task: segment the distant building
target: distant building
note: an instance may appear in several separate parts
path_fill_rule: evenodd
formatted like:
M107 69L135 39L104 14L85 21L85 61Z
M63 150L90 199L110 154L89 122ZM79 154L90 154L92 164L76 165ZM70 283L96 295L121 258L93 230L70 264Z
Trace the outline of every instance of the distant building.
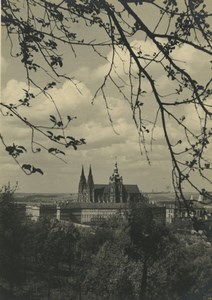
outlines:
M34 221L38 221L38 220L40 217L40 206L36 205L26 205L25 210L26 208L26 216L30 218L30 219Z
M84 173L84 166L82 169L79 183L78 194L78 202L83 202L106 203L127 203L138 202L142 200L142 196L137 185L133 184L123 184L123 178L119 174L117 163L115 163L113 174L109 178L109 184L94 184L91 166L90 165L89 173L87 181Z
M185 219L191 217L195 217L199 219L204 219L205 217L205 210L203 206L196 201L194 200L187 200L183 201L176 201L175 208L175 217L182 218L180 219Z
M172 223L174 219L176 214L175 211L175 203L166 203L168 204L164 205L166 209L166 223L168 224Z
M204 189L202 189L201 193L200 193L198 198L198 202L200 202L204 204L212 204L212 192L208 192Z
M54 219L52 218L57 218L58 211L57 210L57 206L53 204L54 205L48 204L41 204L37 205L26 205L25 209L26 213L26 214L30 219L34 221L38 221L38 219L43 217L45 218Z
M192 198L193 199L182 201L184 200L163 200L165 201L159 200L160 201L155 200L151 200L151 204L157 206L161 207L161 206L165 207L166 211L166 224L171 224L174 220L179 219L183 220L188 219L192 217L197 217L195 218L204 220L207 218L206 213L206 207L207 206L200 203ZM211 207L212 209L211 205L208 205L207 207Z
M115 215L122 216L126 216L130 214L131 208L130 203L96 203L76 202L74 203L64 204L60 206L56 206L55 204L51 205L26 206L26 213L32 221L37 221L42 217L50 219L56 219L62 222L70 221L75 223L86 224L96 224L108 219ZM154 220L157 224L165 224L166 218L166 212L165 207L148 206L151 210L152 216Z

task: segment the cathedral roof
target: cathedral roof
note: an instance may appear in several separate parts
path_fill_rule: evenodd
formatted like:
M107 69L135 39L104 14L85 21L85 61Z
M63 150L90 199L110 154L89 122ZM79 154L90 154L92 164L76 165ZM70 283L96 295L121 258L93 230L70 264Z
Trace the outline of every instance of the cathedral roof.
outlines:
M100 189L105 188L109 185L107 184L94 184L94 188L96 189Z
M109 194L109 185L107 184L94 184L94 191L102 194Z
M137 194L140 193L138 186L133 184L123 184L124 189L126 190L128 194L135 194L133 193ZM104 193L109 193L109 185L107 184L95 184L94 186L94 190L97 191Z
M140 193L138 186L133 184L127 184L125 185L124 183L124 188L126 189L128 193Z

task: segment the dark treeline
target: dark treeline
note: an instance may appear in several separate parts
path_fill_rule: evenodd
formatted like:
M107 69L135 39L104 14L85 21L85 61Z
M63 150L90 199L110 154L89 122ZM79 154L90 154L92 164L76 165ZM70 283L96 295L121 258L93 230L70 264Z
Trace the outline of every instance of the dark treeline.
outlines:
M117 215L98 226L88 228L76 227L72 224L62 224L55 220L40 219L37 223L27 219L13 201L13 194L8 187L1 193L0 212L0 271L1 299L42 300L64 300L68 299L79 300L104 300L176 299L208 299L212 295L211 284L212 273L211 266L212 256L211 245L205 241L189 236L173 234L167 227L155 225L150 212L147 207L133 209L130 216L123 218Z

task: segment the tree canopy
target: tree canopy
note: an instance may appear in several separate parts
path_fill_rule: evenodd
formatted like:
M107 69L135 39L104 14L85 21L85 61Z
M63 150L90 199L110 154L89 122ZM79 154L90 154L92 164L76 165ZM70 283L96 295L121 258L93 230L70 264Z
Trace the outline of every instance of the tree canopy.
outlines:
M90 300L103 299L125 300L172 299L194 299L201 300L210 298L212 294L211 279L212 271L210 265L212 256L211 247L204 236L195 236L184 232L174 233L164 226L155 223L150 213L148 214L145 207L136 207L127 218L122 218L115 216L94 227L76 227L70 222L62 223L56 220L47 218L40 218L36 222L25 216L23 211L20 216L20 209L13 199L13 193L9 185L1 190L0 197L0 240L1 244L0 253L0 299L32 299L36 300L45 299L51 300L62 299L86 299Z
M212 168L210 155L212 106L211 101L211 79L208 67L211 53L211 35L209 19L211 15L208 10L209 1L197 0L176 1L172 0L147 0L135 1L121 0L117 1L101 0L70 0L56 1L26 0L22 1L2 0L2 24L7 33L10 44L10 54L19 59L25 68L27 85L23 98L11 103L1 103L2 114L6 117L12 116L21 120L31 131L31 152L39 152L44 150L60 158L66 153L64 149L71 147L75 148L85 143L85 139L72 137L66 134L66 130L75 117L69 115L64 119L61 115L50 90L64 80L69 80L81 93L75 73L71 74L72 57L76 57L81 48L86 48L88 54L101 60L107 67L101 83L93 93L92 104L100 94L103 98L110 122L113 127L113 121L108 100L111 91L128 104L138 132L141 151L151 164L151 157L150 153L155 141L155 130L158 125L163 131L164 141L169 151L172 164L172 181L178 198L184 198L183 189L186 183L201 192L201 187L193 181L193 174L198 174L199 178L211 183L210 175ZM56 115L50 115L48 124L35 124L22 115L22 107L33 110L33 104L41 93L48 97L55 107ZM7 152L19 163L19 156L25 153L26 149L21 145L7 145L6 137L0 136ZM207 64L203 75L193 71L189 62L192 55L194 60L199 57ZM66 62L62 46L69 46L69 56L70 76L63 72ZM19 165L26 174L44 171L29 164ZM36 133L40 134L52 144L39 143L36 139ZM46 83L40 82L38 73L46 75ZM151 9L155 18L148 18L148 13ZM165 81L168 88L164 92L163 85Z

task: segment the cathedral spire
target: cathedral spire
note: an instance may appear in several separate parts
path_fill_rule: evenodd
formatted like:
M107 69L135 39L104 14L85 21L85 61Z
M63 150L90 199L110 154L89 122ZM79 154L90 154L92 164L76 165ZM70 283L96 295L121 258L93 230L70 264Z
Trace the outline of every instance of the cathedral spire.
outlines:
M90 164L89 171L89 177L91 175L92 177L92 171L91 166Z
M92 171L91 166L90 164L88 179L88 186L94 187L92 186L94 185Z
M92 172L91 166L90 164L88 179L87 183L88 187L88 197L90 202L93 202L94 200L94 184Z
M84 170L84 166L82 165L81 178L84 177L85 179Z
M83 186L86 185L86 179L84 171L84 166L82 165L81 175L80 178L80 182Z
M84 172L84 167L82 164L82 169L79 183L78 196L78 201L82 202L86 201L87 188L87 184Z

